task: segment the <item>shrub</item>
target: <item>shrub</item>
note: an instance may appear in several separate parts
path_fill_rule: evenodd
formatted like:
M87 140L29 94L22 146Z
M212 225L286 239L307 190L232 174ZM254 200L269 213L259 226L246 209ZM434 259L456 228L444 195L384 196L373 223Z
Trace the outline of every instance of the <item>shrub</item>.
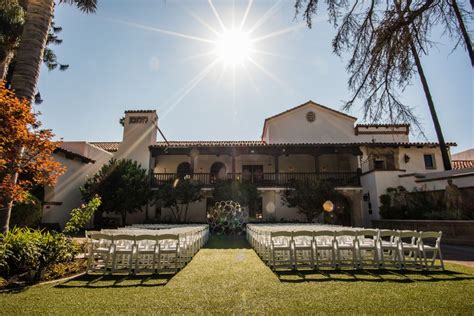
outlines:
M187 179L181 180L169 181L162 184L154 193L154 198L156 203L161 203L162 206L170 209L175 222L186 222L189 208L189 205L194 202L202 200L201 188L203 186L198 182Z
M18 227L12 229L2 236L2 241L0 245L0 275L5 278L32 270L37 268L38 262L40 231L33 231L27 228L16 228Z
M69 234L77 232L81 229L85 227L85 226L91 219L94 214L101 204L101 200L99 196L96 195L86 204L81 205L79 208L76 208L71 211L71 219L67 222L63 231L64 233Z
M77 253L78 248L73 241L62 234L53 232L47 232L39 230L34 230L26 228L14 228L1 236L0 249L0 275L5 278L33 271L39 275L46 268L52 264L67 262L72 261Z
M42 206L40 200L31 194L27 192L27 197L25 201L14 205L12 210L10 222L10 226L13 227L17 226L20 227L36 227L40 224L41 220L42 212Z
M328 200L334 201L338 200L342 200L346 199L340 193L336 191L331 183L327 181L312 179L293 180L288 189L282 192L282 200L285 205L289 207L297 207L299 213L305 216L307 221L311 222L323 212L323 203Z
M142 168L138 162L127 159L111 159L108 163L104 165L93 177L89 178L81 189L82 196L84 201L90 201L97 195L101 197L102 202L95 218L95 225L100 225L102 213L106 212L119 214L122 219L122 225L126 224L127 214L141 211L142 207L147 203L151 197L149 187L149 177L147 174L147 170Z
M72 239L67 238L66 236L60 233L41 232L40 237L39 243L38 262L38 271L41 272L46 268L51 265L60 263L69 262L73 260L79 249L77 245L72 242Z

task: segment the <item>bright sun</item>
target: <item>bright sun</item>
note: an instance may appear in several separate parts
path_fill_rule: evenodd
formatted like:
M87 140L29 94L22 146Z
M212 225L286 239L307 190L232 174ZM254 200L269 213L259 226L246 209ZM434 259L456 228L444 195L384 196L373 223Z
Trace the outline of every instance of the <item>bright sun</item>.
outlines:
M230 66L240 65L250 58L250 55L252 51L252 41L248 33L242 31L237 29L231 30L226 30L218 36L215 46L214 52L219 61L226 65L232 65Z

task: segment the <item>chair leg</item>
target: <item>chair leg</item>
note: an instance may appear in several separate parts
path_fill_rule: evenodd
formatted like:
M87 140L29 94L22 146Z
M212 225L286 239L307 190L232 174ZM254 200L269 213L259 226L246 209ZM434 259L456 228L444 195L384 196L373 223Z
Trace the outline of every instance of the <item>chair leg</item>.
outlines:
M441 248L439 247L438 251L439 253L440 262L442 270L445 271L444 262L442 256Z

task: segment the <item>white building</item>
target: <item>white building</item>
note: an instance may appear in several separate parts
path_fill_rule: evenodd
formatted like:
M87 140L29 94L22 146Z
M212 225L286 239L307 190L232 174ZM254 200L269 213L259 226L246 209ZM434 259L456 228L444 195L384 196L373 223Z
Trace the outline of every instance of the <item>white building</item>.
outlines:
M59 222L62 227L69 216L69 210L81 203L78 187L112 157L135 159L152 174L152 186L157 187L164 181L186 175L203 183L205 199L191 206L188 221L206 222L207 208L211 204L212 188L217 179L231 179L254 182L261 193L261 202L252 217L280 220L305 220L297 211L282 204L281 193L287 186L289 180L297 178L318 178L333 182L338 190L348 197L351 203L351 221L353 225L370 226L373 219L379 219L379 197L389 187L403 186L410 191L415 187L428 189L426 182L417 182L422 175L444 171L438 143L409 142L409 125L356 124L356 118L310 101L286 111L265 119L261 139L247 141L157 141L158 117L155 110L126 111L122 142L65 142L56 156L69 168L67 174L62 176L55 187L47 190L43 222ZM169 210L151 207L148 212L149 216L158 220L165 220L170 217ZM127 223L141 223L146 216L144 212L130 215ZM454 178L454 183L460 179Z

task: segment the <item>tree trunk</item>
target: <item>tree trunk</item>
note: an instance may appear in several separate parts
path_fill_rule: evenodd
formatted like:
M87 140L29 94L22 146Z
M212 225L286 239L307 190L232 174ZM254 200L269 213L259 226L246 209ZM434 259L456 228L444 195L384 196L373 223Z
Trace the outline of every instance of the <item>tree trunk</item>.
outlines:
M126 224L127 211L122 211L121 213L122 219L122 223L125 228Z
M187 217L188 213L189 203L186 204L184 219L185 224L187 221Z
M452 169L447 147L444 138L439 121L437 115L434 104L427 81L421 63L420 58L412 41L410 46L420 78L428 105L432 118L440 147L441 155L442 153L443 165L445 170L450 170Z
M474 53L471 40L468 32L465 25L459 8L456 0L452 0L451 2L457 19L459 24L466 48L468 51L469 56L471 61L471 64L474 68Z
M44 51L52 18L54 6L54 0L29 0L25 22L23 29L20 45L16 52L16 61L15 70L12 79L12 87L18 98L25 98L32 103L34 98ZM7 206L6 214L2 214L2 232L9 230L9 222L13 201ZM14 178L15 184L18 178L18 173L15 173Z
M29 0L25 22L23 29L20 45L16 53L16 62L15 69L12 80L12 88L18 96L25 98L31 102L34 98L44 51L53 14L54 4L54 0Z
M0 62L0 80L5 80L7 76L8 72L9 65L14 56L13 51L7 51L6 54L5 58L1 61Z

